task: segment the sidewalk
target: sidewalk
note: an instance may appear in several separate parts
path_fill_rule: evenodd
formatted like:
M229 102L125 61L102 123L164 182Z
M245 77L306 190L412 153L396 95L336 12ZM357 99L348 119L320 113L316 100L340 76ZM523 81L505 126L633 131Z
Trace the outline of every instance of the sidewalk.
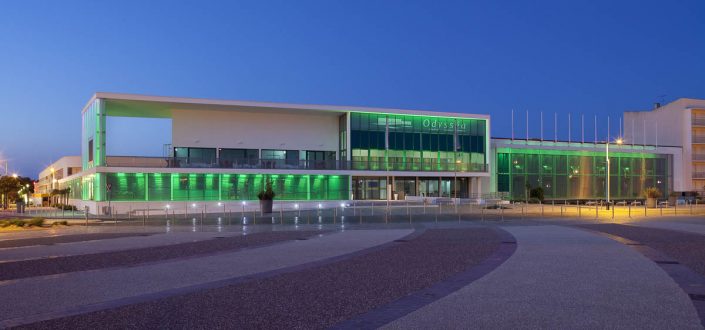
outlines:
M690 299L668 275L656 264L623 245L601 236L577 229L555 226L504 227L515 236L518 242L517 252L495 271L456 292L388 324L387 329L469 328L543 328L564 329L587 328L621 328L644 329L648 328L701 329L700 321Z

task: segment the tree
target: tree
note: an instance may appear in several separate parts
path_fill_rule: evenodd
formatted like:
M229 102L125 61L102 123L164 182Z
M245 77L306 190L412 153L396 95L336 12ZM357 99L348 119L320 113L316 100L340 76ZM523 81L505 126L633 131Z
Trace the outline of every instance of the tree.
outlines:
M2 208L7 209L9 205L10 201L10 195L15 195L20 188L21 187L20 182L20 178L16 178L11 176L2 176L0 179L0 194L2 194Z

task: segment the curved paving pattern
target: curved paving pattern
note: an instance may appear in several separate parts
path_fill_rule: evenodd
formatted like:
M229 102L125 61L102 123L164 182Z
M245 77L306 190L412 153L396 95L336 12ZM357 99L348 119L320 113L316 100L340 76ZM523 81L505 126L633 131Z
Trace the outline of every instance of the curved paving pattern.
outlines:
M104 303L172 289L192 286L260 273L327 259L351 253L390 242L410 234L412 230L353 230L325 235L309 240L292 241L275 245L236 252L185 260L180 260L127 268L89 271L0 282L0 305L4 306L0 322L0 327L16 325L62 316L86 306ZM32 310L38 314L28 315Z
M602 232L611 238L634 249L657 264L679 284L683 291L687 293L700 316L701 324L705 325L705 236L700 234L669 230L610 224L582 226L581 227Z
M93 254L87 254L46 259L38 259L0 263L0 281L23 278L57 274L106 268L134 266L145 263L162 261L172 259L192 257L256 247L299 238L306 238L321 232L315 231L281 231L277 232L266 232L217 238L209 240L146 248Z
M79 242L84 242L94 240L100 240L125 237L138 236L147 236L151 234L131 233L90 233L86 234L76 234L41 237L17 239L12 239L0 240L0 249L14 248L32 246L44 246L56 244Z
M515 236L519 246L512 257L490 274L447 296L387 325L389 329L464 328L470 326L477 328L660 328L701 329L700 320L689 298L671 278L654 263L627 247L605 237L576 229L554 226L504 227Z
M118 328L140 327L155 328L223 328L324 328L432 285L482 262L498 248L500 241L495 230L488 228L465 228L461 229L429 229L414 238L407 237L379 249L345 259L276 276L164 299L34 324L29 328L94 328L106 323Z
M216 237L224 237L241 235L243 231L236 231L232 232L200 232L150 233L138 234L130 236L115 238L89 241L60 243L54 245L44 246L29 246L12 248L0 249L0 262L16 261L33 259L52 258L126 250L155 247L201 241L206 240L210 240Z

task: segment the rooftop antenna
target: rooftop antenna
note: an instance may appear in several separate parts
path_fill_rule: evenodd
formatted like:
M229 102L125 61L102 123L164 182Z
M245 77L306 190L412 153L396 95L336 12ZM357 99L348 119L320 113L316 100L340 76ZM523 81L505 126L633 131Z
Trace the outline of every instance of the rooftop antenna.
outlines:
M514 109L512 109L511 112L511 139L513 142L514 138Z
M568 142L570 145L571 141L571 137L572 133L571 126L571 114L569 111L568 116L568 134L569 132L568 137Z
M597 115L595 115L594 118L594 144L597 144Z
M558 113L554 112L554 142L557 142L557 114Z
M540 115L540 130L541 128L540 134L541 140L543 143L544 138L543 125L543 113L541 110Z
M584 128L584 114L581 114L581 143L585 143Z
M526 110L526 139L527 143L529 139L529 112L530 111Z
M607 121L607 137L606 142L609 143L610 139L611 132L610 125L610 117L608 114Z
M658 121L656 121L655 124L655 147L658 148Z

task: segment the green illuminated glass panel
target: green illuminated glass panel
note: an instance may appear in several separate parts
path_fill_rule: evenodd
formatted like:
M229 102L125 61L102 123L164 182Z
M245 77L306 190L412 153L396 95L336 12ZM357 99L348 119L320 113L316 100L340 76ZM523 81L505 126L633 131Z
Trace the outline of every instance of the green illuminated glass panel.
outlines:
M524 200L527 196L527 188L543 187L546 199L604 199L606 195L606 163L605 154L601 152L556 150L499 148L497 156L497 190L503 192L508 192L513 199ZM640 153L610 152L610 197L614 199L624 199L639 198L646 187L656 186L665 194L669 192L672 178L670 170L671 158L667 155Z
M351 128L350 137L352 153L353 168L363 170L387 170L386 161L390 170L439 171L480 171L486 162L486 120L480 119L392 114L366 113L352 112L351 117Z
M336 200L349 198L348 176L326 175L292 175L278 174L266 175L256 174L166 173L101 173L96 175L84 177L82 183L84 187L93 187L95 194L99 193L96 183L102 180L111 184L111 201L199 201L256 200L258 192L264 189L267 181L271 181L272 187L276 194L275 200ZM101 197L95 200L102 201L108 200Z

